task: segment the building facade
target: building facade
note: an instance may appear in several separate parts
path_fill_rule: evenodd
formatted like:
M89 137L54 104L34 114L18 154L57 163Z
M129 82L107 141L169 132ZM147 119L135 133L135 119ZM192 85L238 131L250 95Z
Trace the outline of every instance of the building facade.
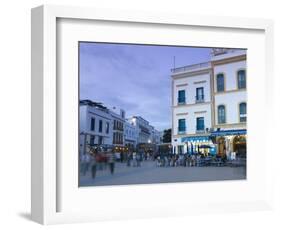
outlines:
M85 153L87 145L95 146L108 145L112 145L113 129L113 122L112 117L109 110L100 103L93 102L89 100L81 100L80 103L80 153Z
M120 152L124 152L125 148L124 149L125 144L124 137L125 116L125 111L121 109L118 109L115 107L114 106L110 112L113 122L113 130L112 139L112 143L114 147L115 151Z
M218 49L213 52L211 59L214 79L213 108L214 113L213 120L215 131L211 134L215 139L215 141L218 145L218 155L230 154L230 152L235 152L245 156L246 152L246 134L247 112L247 102L246 67L246 50L232 50Z
M131 124L136 127L137 133L137 143L140 144L145 143L149 143L151 133L150 132L150 128L149 122L140 116L134 116L128 119Z
M216 145L218 155L229 155L231 151L240 152L246 152L246 121L247 117L246 110L247 103L246 80L246 50L214 49L209 62L202 63L173 69L172 74L172 139L173 153L200 152L209 152L210 148L202 148L205 146Z
M197 140L206 144L205 142L209 143L208 132L212 126L211 121L212 106L211 93L212 68L210 63L200 63L200 64L174 69L172 76L172 116L173 120L172 129L172 137L173 153L186 153L197 149Z
M137 133L136 126L135 126L127 121L126 120L125 125L124 138L125 142L125 146L128 150L133 151L136 149L137 141Z
M157 151L157 145L160 144L160 133L154 127L149 124L149 122L140 116L134 116L130 118L129 117L128 121L131 125L135 126L137 135L136 142L136 147L137 151L148 152L153 152Z
M160 143L160 132L150 125L148 121L139 116L136 116L126 119L126 114L124 110L114 107L110 109L99 103L88 100L80 100L80 107L80 153L84 153L88 151L87 146L106 147L112 148L115 152L122 153L138 150L147 150L156 151L156 147L154 147Z

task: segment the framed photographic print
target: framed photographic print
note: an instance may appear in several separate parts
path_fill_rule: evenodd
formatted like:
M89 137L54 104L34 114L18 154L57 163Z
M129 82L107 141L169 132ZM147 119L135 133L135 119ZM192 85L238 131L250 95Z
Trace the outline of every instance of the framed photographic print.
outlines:
M161 217L194 213L200 213L267 209L271 207L272 179L270 138L261 134L270 132L273 126L268 115L273 110L274 102L271 89L274 82L272 63L273 53L272 22L268 20L219 17L204 17L134 12L102 11L96 9L56 6L42 6L32 10L32 219L43 224L129 218Z

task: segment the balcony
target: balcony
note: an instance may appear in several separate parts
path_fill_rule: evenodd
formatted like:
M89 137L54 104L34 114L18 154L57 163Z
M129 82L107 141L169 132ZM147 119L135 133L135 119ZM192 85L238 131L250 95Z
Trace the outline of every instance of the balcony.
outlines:
M181 134L185 134L186 132L186 127L178 127L178 134L180 135Z
M203 126L204 127L200 126L196 126L196 133L200 134L205 133L205 127Z
M115 130L120 131L124 131L124 128L121 126L119 126L115 125L114 127L113 125L113 130L114 130L117 131Z
M205 101L204 95L199 95L195 96L195 103L204 103Z
M186 104L186 98L184 97L179 97L178 100L178 105L182 105Z

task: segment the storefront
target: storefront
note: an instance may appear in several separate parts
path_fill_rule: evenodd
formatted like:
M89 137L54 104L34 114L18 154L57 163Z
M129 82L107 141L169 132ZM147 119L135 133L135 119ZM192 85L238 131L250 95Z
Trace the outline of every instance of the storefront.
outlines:
M184 153L193 154L200 153L205 155L209 155L210 153L210 149L212 148L212 144L213 144L210 138L210 136L191 136L189 137L183 137L181 140L182 143L184 143Z
M246 157L246 147L247 143L246 139L247 133L246 129L238 129L236 130L224 130L216 131L211 133L211 137L216 145L217 145L217 155L221 156L225 156L229 157L231 153L231 152L235 152L237 156Z

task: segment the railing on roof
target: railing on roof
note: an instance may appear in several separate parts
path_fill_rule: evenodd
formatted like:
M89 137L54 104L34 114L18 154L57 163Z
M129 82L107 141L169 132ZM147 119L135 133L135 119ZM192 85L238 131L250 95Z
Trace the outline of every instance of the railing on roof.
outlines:
M98 108L103 110L108 111L108 108L105 106L100 102L96 102L89 100L80 100L80 105L87 105Z
M207 68L211 66L210 62L206 62L202 63L196 64L180 67L171 69L171 72L174 73L186 72L196 70L196 69Z

